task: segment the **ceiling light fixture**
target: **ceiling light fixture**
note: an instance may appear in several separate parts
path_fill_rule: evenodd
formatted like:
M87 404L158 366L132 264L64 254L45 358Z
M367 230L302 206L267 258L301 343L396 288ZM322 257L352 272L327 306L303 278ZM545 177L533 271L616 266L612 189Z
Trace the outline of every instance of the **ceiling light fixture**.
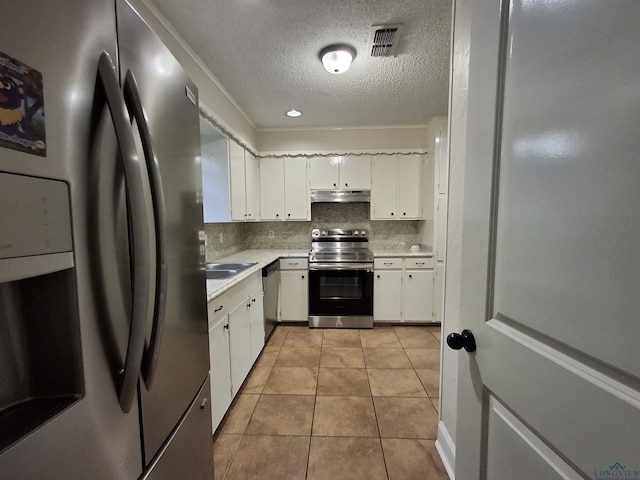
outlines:
M321 50L319 54L321 60L325 68L329 73L338 74L346 72L349 68L356 55L356 51L353 47L346 45L330 45Z
M286 112L286 115L290 117L300 117L302 114L303 113L297 110L293 109L291 110Z

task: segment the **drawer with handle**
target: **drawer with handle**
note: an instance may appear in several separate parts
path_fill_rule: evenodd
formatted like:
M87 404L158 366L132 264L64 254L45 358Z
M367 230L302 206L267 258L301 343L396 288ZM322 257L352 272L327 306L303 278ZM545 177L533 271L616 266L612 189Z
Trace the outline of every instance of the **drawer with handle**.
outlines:
M297 270L301 269L305 270L308 269L308 258L297 257L295 258L290 258L280 259L280 270Z
M398 257L391 257L389 258L374 258L374 269L402 269L402 258Z
M433 257L416 257L414 258L405 258L405 269L432 269L434 264L433 261Z

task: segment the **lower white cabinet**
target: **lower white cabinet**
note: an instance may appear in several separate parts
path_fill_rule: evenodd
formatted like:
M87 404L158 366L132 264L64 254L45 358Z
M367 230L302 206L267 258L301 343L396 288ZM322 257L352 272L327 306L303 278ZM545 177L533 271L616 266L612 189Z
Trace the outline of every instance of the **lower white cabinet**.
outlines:
M406 322L429 322L433 320L433 270L405 270L403 274L403 297L402 320Z
M215 431L226 412L232 401L231 384L230 357L228 327L228 317L224 314L209 330L210 372L212 424Z
M233 399L242 385L264 345L263 291L260 271L252 275L208 304L211 392L212 426L214 433Z
M381 321L397 322L401 320L402 302L402 270L392 270L376 270L374 274L374 320Z
M232 397L235 397L242 383L248 374L252 366L251 345L250 301L249 297L245 297L241 304L237 305L228 315L229 330L230 358Z
M434 282L433 257L411 257L405 258L396 257L392 258L376 258L374 262L374 322L400 322L425 323L433 321L433 296Z
M263 348L265 344L264 315L263 296L263 289L260 285L250 296L249 319L250 323L251 353L251 365L255 362Z
M308 258L304 258L289 258L280 260L281 277L280 292L279 301L280 299L280 321L308 321Z

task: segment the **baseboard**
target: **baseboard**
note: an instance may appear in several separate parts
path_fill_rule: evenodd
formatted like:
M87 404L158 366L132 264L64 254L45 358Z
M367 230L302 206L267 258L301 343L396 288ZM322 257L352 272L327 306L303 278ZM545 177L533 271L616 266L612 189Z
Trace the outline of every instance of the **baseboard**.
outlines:
M442 422L439 422L437 439L435 443L436 446L448 475L451 480L455 480L455 446L448 431Z

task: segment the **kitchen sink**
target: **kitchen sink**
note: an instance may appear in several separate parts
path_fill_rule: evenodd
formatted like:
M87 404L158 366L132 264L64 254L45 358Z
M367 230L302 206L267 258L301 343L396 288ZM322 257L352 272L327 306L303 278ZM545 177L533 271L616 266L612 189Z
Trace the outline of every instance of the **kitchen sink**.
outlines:
M244 270L256 264L257 263L245 262L227 262L223 263L212 263L206 265L206 279L225 279L230 278Z
M252 262L226 262L224 263L213 263L207 264L207 270L234 270L239 272L248 268L256 264L255 262L251 263Z

